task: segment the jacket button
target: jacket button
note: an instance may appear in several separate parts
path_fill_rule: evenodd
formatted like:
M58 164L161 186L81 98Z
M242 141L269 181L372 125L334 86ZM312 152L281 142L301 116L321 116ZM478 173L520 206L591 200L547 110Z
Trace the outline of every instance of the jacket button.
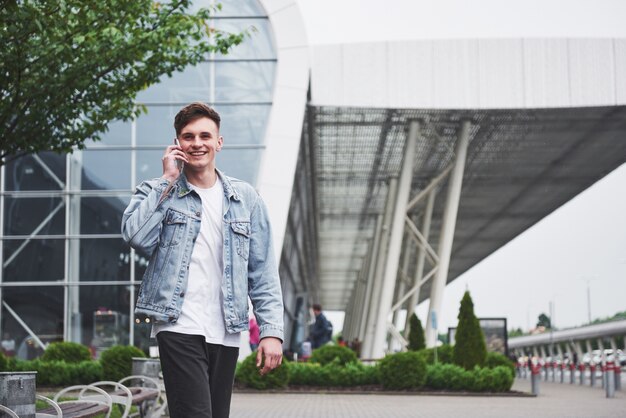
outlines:
M196 216L200 216L202 214L199 212L200 211L196 212Z
M180 295L180 297L184 297L185 296L185 292L181 292Z

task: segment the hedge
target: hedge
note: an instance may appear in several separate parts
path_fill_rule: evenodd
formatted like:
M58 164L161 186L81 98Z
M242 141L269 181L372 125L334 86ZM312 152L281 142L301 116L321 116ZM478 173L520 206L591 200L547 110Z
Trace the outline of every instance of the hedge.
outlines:
M440 390L466 391L477 392L502 392L510 390L513 383L513 376L511 375L507 366L498 366L494 368L481 368L477 367L472 370L466 370L462 367L454 364L435 364L427 366L427 375L426 386L431 389Z
M282 388L286 387L289 382L289 376L288 365L284 362L277 368L264 375L261 375L256 365L256 359L257 353L252 353L236 368L235 377L236 381L248 387L262 390L267 389Z
M44 361L40 359L36 359L28 361L16 360L11 362L11 371L37 371L36 379L37 385L48 386L67 386L79 384L88 384L96 381L103 380L102 367L100 362L90 360L77 363L67 363L63 361Z
M144 358L145 356L144 352L135 346L121 346L114 346L106 350L101 354L100 361L102 365L102 375L104 380L117 381L132 374L132 357L139 357Z
M416 389L422 387L426 380L426 364L421 355L417 352L409 351L388 355L380 361L379 366L381 383L385 389Z
M356 354L352 349L337 345L325 345L313 351L309 361L315 363L323 365L329 364L337 359L340 365L356 362L358 361Z
M336 387L347 387L380 384L379 372L377 366L366 366L359 362L354 362L348 363L342 366L337 360L326 365L321 365L317 363L301 363L293 362L288 364L290 380L290 384L294 385L311 386Z
M88 348L81 344L73 342L52 342L46 349L41 358L42 361L64 361L68 363L77 363L91 360L91 354Z

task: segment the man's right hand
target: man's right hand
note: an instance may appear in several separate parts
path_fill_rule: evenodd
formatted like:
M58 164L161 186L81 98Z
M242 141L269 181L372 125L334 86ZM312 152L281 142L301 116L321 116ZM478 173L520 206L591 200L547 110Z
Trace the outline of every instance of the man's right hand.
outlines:
M166 149L162 158L163 173L162 178L163 178L171 182L175 181L179 177L180 173L178 166L177 161L188 162L186 155L182 149L179 145L169 145Z

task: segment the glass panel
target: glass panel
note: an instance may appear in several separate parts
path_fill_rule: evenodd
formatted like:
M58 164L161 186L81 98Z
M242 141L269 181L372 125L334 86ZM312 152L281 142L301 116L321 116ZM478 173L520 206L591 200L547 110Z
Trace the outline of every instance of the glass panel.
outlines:
M71 240L75 242L78 241L80 249L80 281L130 281L129 257L130 247L121 239L115 239L91 239Z
M132 122L115 121L108 124L108 131L101 134L101 141L86 141L85 144L87 148L106 146L131 146Z
M230 52L226 55L217 54L216 59L275 59L276 57L271 28L268 19L215 19L215 28L230 33L238 33L248 29L250 36L245 38L241 44L232 48Z
M80 234L120 234L121 222L123 212L130 201L130 196L122 197L81 197L80 230Z
M195 101L209 102L210 98L210 83L211 63L206 62L193 66L187 67L183 71L174 73L171 78L164 76L160 79L159 83L138 94L137 101L143 103L189 103Z
M265 16L266 14L263 8L257 0L220 0L222 7L220 12L218 12L217 16Z
M30 287L8 287L3 289L3 299L38 337L44 344L63 340L63 286L44 286ZM2 329L15 343L15 354L18 359L32 359L41 355L43 351L29 334L3 305L2 310L3 325Z
M271 105L221 105L216 108L222 119L220 132L224 139L224 146L247 144L263 144L268 119L271 108Z
M248 182L254 186L256 181L262 150L258 149L223 149L217 156L216 164L219 169L223 171L228 175Z
M37 235L65 235L65 206L62 197L20 198L5 197L5 218L4 231L5 235L29 235L38 230Z
M61 155L49 152L45 152L37 154L41 162L32 156L25 156L7 164L5 170L6 181L5 186L5 190L9 191L28 190L60 190L64 188L65 178L65 155Z
M100 190L105 189L126 190L131 188L130 182L131 178L130 172L131 168L131 152L128 150L117 151L103 150L84 150L82 157L83 165L81 190Z
M154 145L162 145L164 150L166 146L171 145L175 136L175 131L173 125L175 116L182 106L148 106L148 113L140 116L137 120L137 143L139 146Z
M89 346L92 352L98 357L101 352L114 345L127 345L129 336L130 292L130 285L113 285L109 286L70 286L70 311L72 340Z
M140 184L142 181L160 177L163 172L162 163L161 159L165 150L138 150L136 153L137 162L136 169L136 184Z
M65 240L61 239L34 239L30 240L4 240L3 255L4 268L3 273L3 281L9 282L26 281L59 281L64 279Z
M276 62L215 62L216 86L215 102L271 102L272 98L275 67Z

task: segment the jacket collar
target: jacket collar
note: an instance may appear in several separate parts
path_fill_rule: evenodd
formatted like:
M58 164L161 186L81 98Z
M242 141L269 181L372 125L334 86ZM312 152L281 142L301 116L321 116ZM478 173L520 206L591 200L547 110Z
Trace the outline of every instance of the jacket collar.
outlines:
M239 201L240 197L239 195L232 185L230 178L223 173L223 172L216 168L216 172L222 182L223 187L225 196L229 198L233 198L234 200ZM184 172L182 172L178 179L178 196L182 197L186 195L191 192L192 188Z

